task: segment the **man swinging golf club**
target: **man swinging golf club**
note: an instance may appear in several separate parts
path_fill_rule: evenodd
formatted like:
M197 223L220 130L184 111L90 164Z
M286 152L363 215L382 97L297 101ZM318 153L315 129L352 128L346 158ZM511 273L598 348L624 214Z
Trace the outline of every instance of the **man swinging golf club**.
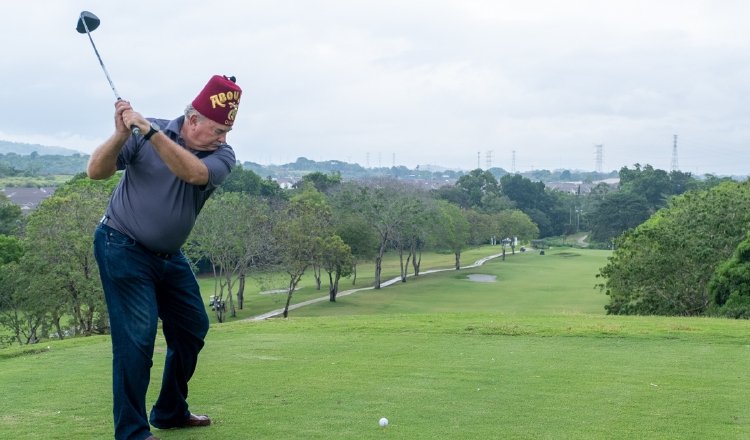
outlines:
M231 78L217 75L212 77L180 117L171 120L144 118L125 100L115 101L114 133L92 153L86 170L91 179L106 179L119 170L125 170L94 235L94 247L110 319L113 354L113 409L116 440L155 439L148 425L161 429L206 426L212 423L208 417L192 414L188 408L188 383L196 368L198 354L203 346L209 323L196 279L188 262L180 250L187 238L204 203L229 174L235 163L235 154L225 140L234 123L242 91ZM147 418L145 398L149 382L157 323L161 319L167 350L160 393Z

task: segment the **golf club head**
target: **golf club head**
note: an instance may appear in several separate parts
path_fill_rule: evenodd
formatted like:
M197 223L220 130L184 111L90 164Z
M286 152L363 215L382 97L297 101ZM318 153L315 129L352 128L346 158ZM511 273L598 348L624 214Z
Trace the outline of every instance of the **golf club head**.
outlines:
M98 27L100 23L100 19L96 15L91 12L87 11L82 11L79 17L76 28L77 32L82 34L93 31Z

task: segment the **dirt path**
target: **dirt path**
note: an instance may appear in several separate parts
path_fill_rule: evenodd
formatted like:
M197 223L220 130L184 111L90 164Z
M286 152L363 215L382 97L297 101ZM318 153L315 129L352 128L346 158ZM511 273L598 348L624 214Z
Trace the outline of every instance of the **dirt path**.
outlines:
M246 320L258 321L283 315L284 308L282 308L259 315L247 318ZM329 295L290 305L289 311L320 302L329 300ZM462 269L466 269L478 267L490 260L496 258L501 257L502 253L482 258L471 265L463 266ZM337 294L337 298L350 295L365 290L372 290L375 288L371 286L343 291ZM400 276L381 283L381 288L387 287L402 281ZM433 269L420 272L420 276L445 271L456 270L452 268L444 269ZM407 275L408 278L414 275Z
M587 247L588 245L589 244L585 241L588 237L588 235L586 234L579 238L578 238L577 242L579 246L583 247Z

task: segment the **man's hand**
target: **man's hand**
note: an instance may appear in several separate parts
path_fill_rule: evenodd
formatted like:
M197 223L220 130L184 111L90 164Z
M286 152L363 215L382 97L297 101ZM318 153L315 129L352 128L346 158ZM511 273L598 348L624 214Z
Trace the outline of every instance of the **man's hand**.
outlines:
M149 123L140 113L134 111L129 101L120 100L116 102L116 114L115 118L116 130L119 133L130 135L131 131L131 127L135 126L139 128L142 133L146 133L150 128Z

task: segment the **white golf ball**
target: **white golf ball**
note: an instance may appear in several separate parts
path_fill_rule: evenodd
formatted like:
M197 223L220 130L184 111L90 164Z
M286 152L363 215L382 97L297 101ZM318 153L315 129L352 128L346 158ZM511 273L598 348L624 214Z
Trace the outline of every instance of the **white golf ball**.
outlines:
M379 426L384 427L386 427L387 426L389 422L387 418L384 417L379 420Z

